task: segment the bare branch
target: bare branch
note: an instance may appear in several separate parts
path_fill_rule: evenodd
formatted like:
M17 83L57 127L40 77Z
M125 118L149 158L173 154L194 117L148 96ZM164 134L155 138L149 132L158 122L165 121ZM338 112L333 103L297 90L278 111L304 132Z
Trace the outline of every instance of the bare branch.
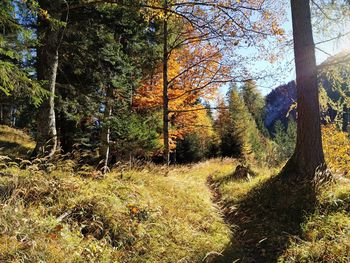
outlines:
M228 107L205 107L201 108L187 109L180 110L182 109L178 110L169 110L169 113L180 113L191 112L205 110L215 110L224 109L228 109Z

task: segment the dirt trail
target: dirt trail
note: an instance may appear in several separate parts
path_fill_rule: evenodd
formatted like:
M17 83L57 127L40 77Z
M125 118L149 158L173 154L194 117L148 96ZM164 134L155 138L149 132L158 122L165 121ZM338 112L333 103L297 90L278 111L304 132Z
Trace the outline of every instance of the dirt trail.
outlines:
M239 202L231 203L224 201L220 193L219 189L221 182L214 181L209 175L207 182L213 196L212 201L217 204L224 218L225 223L229 225L233 233L231 244L219 255L209 262L222 263L243 262L247 263L258 262L278 262L278 260L288 246L291 238L301 234L301 225L305 218L305 211L312 211L313 206L309 204L315 204L314 195L307 195L304 193L312 193L308 185L298 186L288 182L282 176L276 176L248 192Z

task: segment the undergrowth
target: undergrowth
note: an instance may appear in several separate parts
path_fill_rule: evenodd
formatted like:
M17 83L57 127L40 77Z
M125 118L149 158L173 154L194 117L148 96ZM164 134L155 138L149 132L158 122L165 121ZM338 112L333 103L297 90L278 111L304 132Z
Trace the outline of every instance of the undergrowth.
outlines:
M328 165L332 170L336 178L336 182L330 186L322 189L318 195L318 205L314 213L309 216L302 225L302 233L300 236L291 238L291 244L279 260L282 262L350 262L350 183L348 172L350 168L349 163L349 150L350 140L346 133L337 131L335 127L329 126L323 128L323 141L326 160Z
M71 167L73 163L58 164L50 172L34 169L30 165L24 169L13 167L1 169L0 181L0 262L176 262L201 262L209 253L222 251L230 238L230 230L224 223L219 213L211 201L211 193L205 184L207 176L211 173L224 172L232 169L232 161L222 161L217 160L198 164L193 166L182 166L171 168L167 174L164 168L153 166L137 171L112 172L101 178L95 178L84 173L76 173Z
M341 181L324 190L319 197L319 206L315 213L309 216L306 221L302 226L302 236L291 238L291 245L280 259L281 262L350 262L350 186L349 182Z

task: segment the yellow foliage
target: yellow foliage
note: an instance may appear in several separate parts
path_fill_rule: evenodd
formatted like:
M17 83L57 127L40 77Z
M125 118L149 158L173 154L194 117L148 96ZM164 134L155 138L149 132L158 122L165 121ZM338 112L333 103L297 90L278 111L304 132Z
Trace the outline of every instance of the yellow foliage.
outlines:
M350 142L348 134L344 132L338 131L334 125L330 125L323 128L323 147L327 164L328 164L329 168L335 171L340 172L346 175L350 169Z

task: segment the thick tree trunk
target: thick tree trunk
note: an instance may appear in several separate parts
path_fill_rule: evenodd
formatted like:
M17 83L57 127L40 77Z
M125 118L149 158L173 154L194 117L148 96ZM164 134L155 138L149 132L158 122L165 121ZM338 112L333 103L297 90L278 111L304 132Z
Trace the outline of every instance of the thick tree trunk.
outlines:
M4 125L11 126L13 117L12 114L11 107L13 106L10 104L1 104L0 107L0 124Z
M108 170L109 159L110 145L110 126L108 123L109 120L112 115L113 105L113 100L112 102L113 94L113 88L111 87L107 87L106 94L105 106L104 117L104 122L102 126L101 133L101 143L99 151L100 155L103 159L104 163L103 169L103 173L106 173Z
M164 11L165 15L163 27L163 134L164 150L163 155L164 161L168 166L170 161L169 136L169 109L168 86L168 60L169 56L168 51L168 27L166 15L167 13L167 0L164 0Z
M56 115L58 115L58 119L56 119L56 124L58 131L58 138L60 138L59 143L60 150L64 153L68 153L72 151L73 149L75 128L72 128L77 126L77 122L67 119L67 117L63 111Z
M39 156L51 156L57 151L57 136L55 110L55 90L58 65L59 29L55 26L45 17L39 16L38 19L38 39L40 40L40 44L37 50L37 79L44 82L44 88L50 92L50 96L44 100L40 107L37 120L37 128L36 147L33 154ZM47 11L50 15L50 19L60 20L61 16L60 10L61 6L61 0L42 0L38 2L42 9Z
M317 168L323 166L325 162L322 145L320 122L319 98L317 80L317 74L315 54L315 48L312 31L310 8L309 0L291 0L293 27L294 48L296 72L297 90L297 140L295 152L293 157L300 175L313 177Z

